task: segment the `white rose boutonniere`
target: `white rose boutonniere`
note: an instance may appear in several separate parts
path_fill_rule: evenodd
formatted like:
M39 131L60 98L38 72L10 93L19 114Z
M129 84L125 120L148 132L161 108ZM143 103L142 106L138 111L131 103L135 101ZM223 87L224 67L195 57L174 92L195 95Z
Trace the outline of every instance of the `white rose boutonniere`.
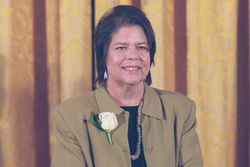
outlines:
M101 112L103 113L96 114L92 114L91 121L97 128L105 132L107 136L109 142L110 144L114 143L112 141L112 131L117 128L118 124L118 122L116 116L113 112Z

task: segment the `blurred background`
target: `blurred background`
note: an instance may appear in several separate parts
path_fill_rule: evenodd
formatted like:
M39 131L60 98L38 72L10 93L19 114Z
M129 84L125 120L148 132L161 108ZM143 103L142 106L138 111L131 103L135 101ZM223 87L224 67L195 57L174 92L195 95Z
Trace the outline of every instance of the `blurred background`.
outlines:
M250 167L250 147L249 74L250 55L249 50L249 27L250 17L249 8L250 0L115 0L0 0L0 167L49 167L53 151L55 140L53 125L53 113L57 105L69 97L76 96L92 90L95 77L95 60L93 52L93 33L94 27L100 17L107 9L119 4L129 4L139 7L147 14L155 30L157 42L157 51L155 57L155 64L152 68L153 86L163 89L173 90L185 94L194 100L197 105L197 116L198 126L197 130L200 138L205 167Z

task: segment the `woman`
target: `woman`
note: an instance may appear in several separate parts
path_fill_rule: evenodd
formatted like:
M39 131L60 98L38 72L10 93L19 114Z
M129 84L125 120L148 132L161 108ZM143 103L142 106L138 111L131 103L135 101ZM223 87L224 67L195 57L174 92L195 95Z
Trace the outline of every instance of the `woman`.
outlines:
M97 67L99 88L83 96L68 100L59 106L58 111L55 116L57 143L55 150L55 154L52 163L52 167L130 167L175 167L179 166L190 167L202 167L202 160L198 137L195 130L196 125L195 110L194 102L186 97L177 93L173 92L155 89L150 87L151 82L150 67L154 60L154 56L156 48L154 32L149 21L143 12L139 9L135 7L122 5L115 7L106 13L100 20L96 28L95 37L95 48L97 60Z

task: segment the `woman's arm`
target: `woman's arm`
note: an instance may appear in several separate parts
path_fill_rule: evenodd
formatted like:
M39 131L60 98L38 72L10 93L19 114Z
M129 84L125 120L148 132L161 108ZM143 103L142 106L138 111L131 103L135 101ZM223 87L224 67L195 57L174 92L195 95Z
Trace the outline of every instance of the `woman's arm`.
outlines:
M60 111L59 111L55 113L55 118L54 116L55 122L55 129L57 141L55 148L54 157L53 157L51 166L54 167L86 167L85 161L80 147L74 135L70 130L62 115Z
M202 155L201 152L199 140L198 136L196 132L196 119L195 112L196 114L195 104L196 103L192 102L191 103L187 108L190 112L184 124L181 142L181 147L180 154L179 165L177 166L186 167L202 167L203 165Z

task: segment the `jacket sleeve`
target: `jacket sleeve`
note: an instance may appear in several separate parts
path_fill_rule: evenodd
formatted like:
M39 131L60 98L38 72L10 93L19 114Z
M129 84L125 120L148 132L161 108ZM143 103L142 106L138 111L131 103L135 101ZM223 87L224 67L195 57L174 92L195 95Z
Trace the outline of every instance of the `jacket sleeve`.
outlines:
M53 157L51 166L54 167L86 167L85 161L80 147L75 136L69 128L60 111L57 111L54 116L56 138L57 140L54 153L54 157Z
M195 103L192 101L187 107L188 112L189 110L189 115L188 115L184 124L183 131L182 130L181 147L180 154L179 165L177 166L184 167L203 167L202 153L201 152L199 140L198 136L196 132L196 115L195 117L196 110Z

